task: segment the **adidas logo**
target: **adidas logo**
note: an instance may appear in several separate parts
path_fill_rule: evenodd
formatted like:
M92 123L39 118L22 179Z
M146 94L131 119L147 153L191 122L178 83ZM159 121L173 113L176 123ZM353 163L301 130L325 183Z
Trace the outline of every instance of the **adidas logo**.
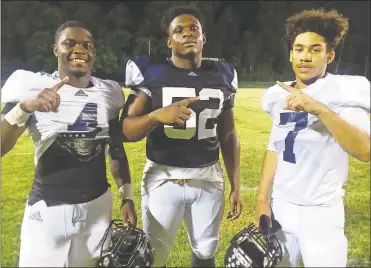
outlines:
M39 211L38 211L34 213L29 216L29 219L34 220L41 222L44 220L41 218L41 215Z
M199 76L195 73L193 72L191 72L187 74L189 75L187 76Z
M80 89L80 90L75 93L75 96L83 96L87 97L88 96L84 91Z

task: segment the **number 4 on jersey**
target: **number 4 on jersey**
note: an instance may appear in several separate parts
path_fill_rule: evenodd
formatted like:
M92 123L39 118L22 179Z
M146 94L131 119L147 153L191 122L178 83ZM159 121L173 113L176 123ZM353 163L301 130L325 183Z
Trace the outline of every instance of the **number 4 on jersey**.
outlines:
M73 125L68 125L67 131L90 131L95 130L98 124L97 119L97 104L95 103L87 103L82 110L80 114Z
M286 137L285 140L285 149L283 153L283 160L291 163L296 164L296 160L295 155L293 151L294 142L297 135L299 131L304 129L307 127L308 121L308 113L300 112L290 112L286 113L281 113L280 116L280 125L285 125L290 122L295 123L295 127L294 130L290 131Z

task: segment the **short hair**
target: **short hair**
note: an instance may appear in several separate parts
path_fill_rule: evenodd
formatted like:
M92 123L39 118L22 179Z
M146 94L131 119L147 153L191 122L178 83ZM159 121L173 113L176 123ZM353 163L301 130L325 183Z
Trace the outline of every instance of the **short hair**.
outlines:
M79 21L68 21L59 26L55 33L55 38L54 40L56 44L60 35L66 28L75 27L81 28L85 29L90 32L90 31L87 26L83 23Z
M288 48L291 50L294 42L297 36L302 33L307 32L314 32L324 37L325 41L327 45L327 51L331 51L334 50L347 32L349 27L348 22L348 18L344 17L335 10L326 11L322 8L316 9L305 10L290 17L286 20L285 31L285 35Z
M161 28L167 36L169 32L168 32L171 21L172 22L174 18L181 15L188 14L193 16L198 19L202 27L203 27L204 21L204 17L200 11L197 7L193 5L189 5L177 6L173 5L175 6L170 7L165 13L161 21Z

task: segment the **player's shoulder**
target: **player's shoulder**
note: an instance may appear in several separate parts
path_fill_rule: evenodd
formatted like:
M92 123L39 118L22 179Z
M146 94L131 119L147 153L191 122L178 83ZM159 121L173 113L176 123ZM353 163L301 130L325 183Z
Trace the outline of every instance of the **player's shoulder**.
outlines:
M117 92L121 92L122 90L122 89L119 83L116 81L109 79L104 79L93 76L91 76L91 81L92 79L93 84L99 87L103 87Z
M330 74L331 77L336 81L347 83L347 84L352 83L369 85L370 83L370 82L365 76L355 75L350 75Z
M19 80L19 82L23 82L27 80L28 79L36 80L43 76L51 76L51 74L44 72L35 72L22 69L17 69L19 70L16 70L11 74L7 80Z
M99 89L104 91L109 98L120 107L122 106L125 99L124 93L122 89L122 88L118 82L110 79L104 79L92 76L91 79L95 87L99 88Z
M145 79L145 77L150 77L150 75L153 71L157 70L159 66L163 67L168 65L168 62L165 57L156 57L148 55L138 55L140 56L135 56L131 58L127 61L126 67L125 80L125 85L129 87L132 86L140 86Z
M126 69L128 72L128 68L136 68L143 72L147 70L153 66L154 65L164 64L168 64L168 62L165 57L159 57L147 55L137 55L139 56L135 56L129 59L127 63Z
M364 109L370 113L370 82L367 78L363 76L353 75L333 75L333 78L336 79L337 83L341 89L341 96L339 96L345 105L349 107L356 107Z
M337 85L336 89L337 88L340 88L341 90L340 94L342 94L346 96L353 95L366 94L370 95L370 82L366 77L357 75L337 75L331 74L331 81L332 83Z
M228 83L232 86L234 90L238 90L238 76L236 71L232 63L228 62L223 59L215 58L203 58L201 68L204 70L217 73L224 77L225 77L224 81L228 81Z
M234 68L232 64L228 62L223 59L215 58L203 58L202 61L202 67L205 69L213 71L217 71L225 73L231 75L233 75L234 71Z
M26 98L32 97L37 94L45 88L52 85L53 83L52 75L48 73L44 72L35 72L22 69L18 69L11 74L6 80L1 90L3 103L8 102L18 102Z
M262 108L266 113L271 114L272 114L273 109L274 105L275 105L282 102L289 94L289 92L277 84L275 84L264 90L264 91L261 98L261 104ZM294 81L284 81L283 83L287 85L292 85Z
M222 59L204 58L203 57L201 68L208 71L222 73L220 74L225 75L232 78L237 75L235 69L232 64Z

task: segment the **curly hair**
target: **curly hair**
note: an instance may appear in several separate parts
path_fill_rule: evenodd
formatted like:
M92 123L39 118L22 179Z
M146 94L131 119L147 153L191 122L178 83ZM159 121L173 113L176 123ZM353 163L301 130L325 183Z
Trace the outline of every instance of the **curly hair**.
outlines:
M204 17L201 13L199 9L193 5L187 5L185 6L173 6L168 9L165 13L161 21L161 27L165 34L168 35L169 26L175 17L182 15L187 14L191 15L198 19L202 27L203 27L204 21Z
M315 9L305 10L290 17L286 21L285 30L285 34L287 45L290 51L297 36L302 33L307 32L314 32L324 37L327 45L327 51L332 51L337 47L339 43L344 37L347 32L349 27L348 22L348 18L344 17L335 10L326 11L322 9Z

